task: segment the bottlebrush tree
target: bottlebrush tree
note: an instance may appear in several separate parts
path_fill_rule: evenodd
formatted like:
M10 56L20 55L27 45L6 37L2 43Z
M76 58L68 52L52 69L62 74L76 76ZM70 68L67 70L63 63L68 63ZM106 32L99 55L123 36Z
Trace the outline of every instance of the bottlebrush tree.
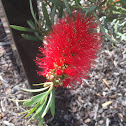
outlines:
M36 57L35 63L39 66L40 70L38 71L37 71L39 76L45 76L47 80L47 82L39 84L33 84L36 85L42 85L42 89L21 89L28 92L39 92L41 93L37 95L28 100L20 100L24 102L24 106L27 107L33 106L34 107L26 111L22 113L27 113L26 117L31 116L29 115L33 114L31 118L29 119L27 123L33 118L35 119L39 118L39 122L38 125L41 126L43 125L43 120L45 116L49 110L49 108L53 117L55 114L55 87L57 87L61 86L65 88L66 87L74 88L77 86L77 82L81 82L83 78L86 79L89 71L99 49L101 45L102 38L101 36L102 34L97 32L98 27L98 23L93 16L90 15L90 16L85 13L80 12L75 10L73 13L70 13L70 10L66 1L64 2L68 10L68 13L64 13L66 14L61 18L57 19L57 21L52 25L50 29L48 29L48 34L45 34L44 38L43 39L42 47L39 47L40 53Z

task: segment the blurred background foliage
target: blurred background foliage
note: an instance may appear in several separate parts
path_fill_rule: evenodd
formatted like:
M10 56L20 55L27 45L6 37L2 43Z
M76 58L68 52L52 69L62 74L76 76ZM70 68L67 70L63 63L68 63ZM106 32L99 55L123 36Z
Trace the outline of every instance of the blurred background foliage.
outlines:
M36 14L32 5L32 0L29 0L30 8L33 19L27 21L29 28L24 27L20 26L11 25L11 28L22 31L24 31L24 34L22 34L22 37L26 38L25 39L37 41L39 40L43 41L44 36L47 35L48 35L48 33L51 29L54 23L56 22L57 18L62 18L66 12L67 12L70 16L72 12L78 10L85 14L85 19L87 15L94 15L96 19L99 23L100 31L104 34L105 38L109 40L113 43L115 44L118 43L123 44L126 40L126 0L37 0L37 1L39 4L39 19L36 18ZM32 31L33 35L27 33Z

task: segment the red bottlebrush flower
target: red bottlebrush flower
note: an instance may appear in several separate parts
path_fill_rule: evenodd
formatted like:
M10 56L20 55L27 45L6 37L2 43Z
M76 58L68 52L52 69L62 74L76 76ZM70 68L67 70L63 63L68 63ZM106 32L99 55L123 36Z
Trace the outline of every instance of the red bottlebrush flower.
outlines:
M46 72L47 76L46 77L52 75L55 79L56 83L58 82L59 83L65 87L69 85L69 86L73 86L71 84L81 80L81 78L86 78L88 72L91 66L91 64L96 57L95 55L97 52L100 46L101 42L101 34L97 32L98 23L95 20L92 16L85 18L83 17L86 16L79 13L76 13L70 17L68 15L63 18L65 19L59 19L59 21L52 27L52 31L50 32L48 36L45 37L44 49L40 49L41 52L44 53L45 57L43 58L39 58L39 60L37 60L37 63L41 69L42 67L44 72L40 75L45 75ZM58 86L58 84L55 85ZM54 80L53 81L55 84Z
M56 71L56 75L62 75L63 73L64 72L60 69L57 69Z

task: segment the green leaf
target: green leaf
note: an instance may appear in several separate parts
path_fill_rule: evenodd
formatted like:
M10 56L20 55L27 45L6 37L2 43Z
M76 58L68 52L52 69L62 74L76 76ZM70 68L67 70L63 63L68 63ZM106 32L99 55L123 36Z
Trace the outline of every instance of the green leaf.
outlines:
M35 29L36 29L36 27L34 23L30 20L27 21L27 22L30 27L30 28Z
M91 13L96 9L96 5L94 5L88 8L89 13Z
M47 0L58 6L65 8L65 6L63 2L59 0ZM41 1L42 1L43 0L41 0Z
M51 20L52 26L54 24L54 20L56 8L56 6L54 5L51 12Z
M42 103L36 112L36 114L34 119L35 121L38 117L39 115L41 117L42 114L45 109L46 105L47 97L44 102L45 103Z
M30 121L35 115L35 113L26 123L25 125L27 125Z
M58 9L59 11L59 16L57 17L62 18L63 14L63 7L62 6Z
M39 117L39 122L38 126L43 126L43 124L44 118Z
M90 2L95 3L96 3L96 0L89 0Z
M21 31L31 32L35 32L36 30L31 29L24 27L14 25L10 25L11 28Z
M50 96L48 102L44 111L42 114L41 118L43 118L46 114L48 111L49 110L52 97L52 93L50 93Z
M115 41L110 38L109 35L107 35L104 29L100 23L99 24L100 28L102 32L103 32L105 37L107 37L107 39L114 43L118 44L122 44L120 43ZM98 17L95 12L94 15L96 18L98 22L100 22Z
M117 33L118 23L119 25L119 20L115 23L114 28L114 32Z
M8 100L16 102L24 102L28 100L18 100L8 99Z
M53 89L51 93L52 93L52 97L50 107L51 113L54 118L55 112L55 87L53 87Z
M75 0L76 3L78 7L82 9L83 10L85 10L78 1L79 0Z
M33 113L38 107L40 104L40 102L38 102L35 106L35 107L31 109L31 111L24 117L27 117Z
M17 114L21 114L28 113L30 111L32 111L30 110L32 109L28 110Z
M87 18L85 17L89 14L87 13L91 13L96 9L96 5L94 5L86 9L86 12L84 17Z
M29 100L27 101L22 104L26 107L28 107L32 105L33 103L33 101L31 100Z
M63 0L67 10L68 14L71 15L71 11L68 3L67 0Z
M49 86L44 88L38 89L27 89L19 88L22 90L28 92L40 92L45 90L49 88Z
M46 6L42 1L42 9L44 17L44 18L46 21L46 23L49 29L51 29L51 22L49 18L48 12L47 11Z
M32 4L32 0L29 0L30 4L30 8L32 16L36 23L37 24L40 26L40 25L37 19L36 18L33 8Z
M47 92L42 99L40 103L40 104L44 102L45 98L49 95L53 88L52 85Z
M32 101L35 102L36 101L40 101L42 98L47 92L47 91L43 93L41 93L39 94L33 97L32 96Z
M44 84L47 85L51 85L53 83L51 82L44 82L46 83L34 84L33 85L33 86L44 85Z
M41 100L46 93L46 92L39 94L33 97L29 100L23 103L25 107L28 107L35 104L36 103Z
M38 37L37 39L35 36L33 36L26 34L21 34L22 37L28 40L38 41Z

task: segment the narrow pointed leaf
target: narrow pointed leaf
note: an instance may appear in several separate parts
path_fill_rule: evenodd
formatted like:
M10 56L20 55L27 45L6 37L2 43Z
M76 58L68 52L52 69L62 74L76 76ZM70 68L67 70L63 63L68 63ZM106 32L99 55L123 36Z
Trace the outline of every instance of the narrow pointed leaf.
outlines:
M10 27L16 30L29 32L34 32L37 31L29 28L28 28L20 26L12 25L10 25Z
M46 23L49 29L51 29L51 20L49 18L48 12L46 8L46 6L42 1L42 9L44 17L44 18L46 21Z
M57 17L62 18L63 14L63 9L62 5L59 9L59 16Z
M28 40L31 40L38 41L38 38L35 37L27 34L21 34L22 37Z
M51 113L54 118L55 112L55 89L54 87L52 91L51 94L52 92L52 97L50 107Z
M26 123L25 125L27 125L30 121L35 115L35 113Z
M63 0L67 10L69 14L70 15L71 15L71 11L68 3L67 0Z
M47 85L48 86L52 84L52 82L44 82L46 83L34 84L32 85L34 86L43 85Z
M27 100L13 100L13 99L7 99L11 101L14 101L14 102L24 102L27 101ZM29 99L28 100L29 100Z
M22 104L26 107L28 107L32 105L33 103L33 101L31 100L29 100L27 101Z
M65 6L63 2L59 0L49 0L49 1L58 6L63 6L61 7L65 8ZM41 1L42 1L43 0L41 0Z
M21 114L28 113L30 110L31 112L31 109L26 111L19 113L16 114Z
M43 92L45 93L41 93L33 97L32 98L33 102L41 100L42 98L47 92Z
M35 106L35 107L31 109L31 111L24 117L27 117L33 113L38 107L40 104L40 102L38 102Z
M99 25L101 30L104 34L105 37L107 37L107 39L114 43L118 44L122 44L120 43L115 41L110 38L109 35L107 35L104 29L100 23ZM100 22L98 17L95 12L94 15L96 18L98 22Z
M46 92L39 94L33 97L31 97L33 98L28 101L24 102L24 106L27 107L31 106L32 105L33 105L41 100L46 93Z
M36 27L34 23L30 20L27 21L27 22L31 29L36 29Z
M51 12L51 20L52 26L54 23L54 19L56 8L56 6L54 5Z
M50 93L50 96L48 102L44 111L41 117L42 118L45 116L48 111L49 110L52 97L52 93Z
M32 0L28 0L30 1L30 7L31 13L33 17L34 21L35 19L36 25L37 23L40 27L40 25L37 19L36 18L33 8L32 4Z
M40 117L39 118L39 122L38 126L43 126L43 123L44 119Z
M38 109L37 108L36 114L34 118L35 121L38 117L39 116L41 116L44 110L45 110L47 98L46 98L44 102L45 103L42 103Z
M114 28L114 32L117 33L118 23L119 25L119 20L115 23Z
M52 91L53 87L50 87L49 89L40 102L40 104L44 102L45 98L47 98L51 91Z
M40 92L45 90L49 88L49 86L44 88L38 89L27 89L19 88L22 90L28 92Z

